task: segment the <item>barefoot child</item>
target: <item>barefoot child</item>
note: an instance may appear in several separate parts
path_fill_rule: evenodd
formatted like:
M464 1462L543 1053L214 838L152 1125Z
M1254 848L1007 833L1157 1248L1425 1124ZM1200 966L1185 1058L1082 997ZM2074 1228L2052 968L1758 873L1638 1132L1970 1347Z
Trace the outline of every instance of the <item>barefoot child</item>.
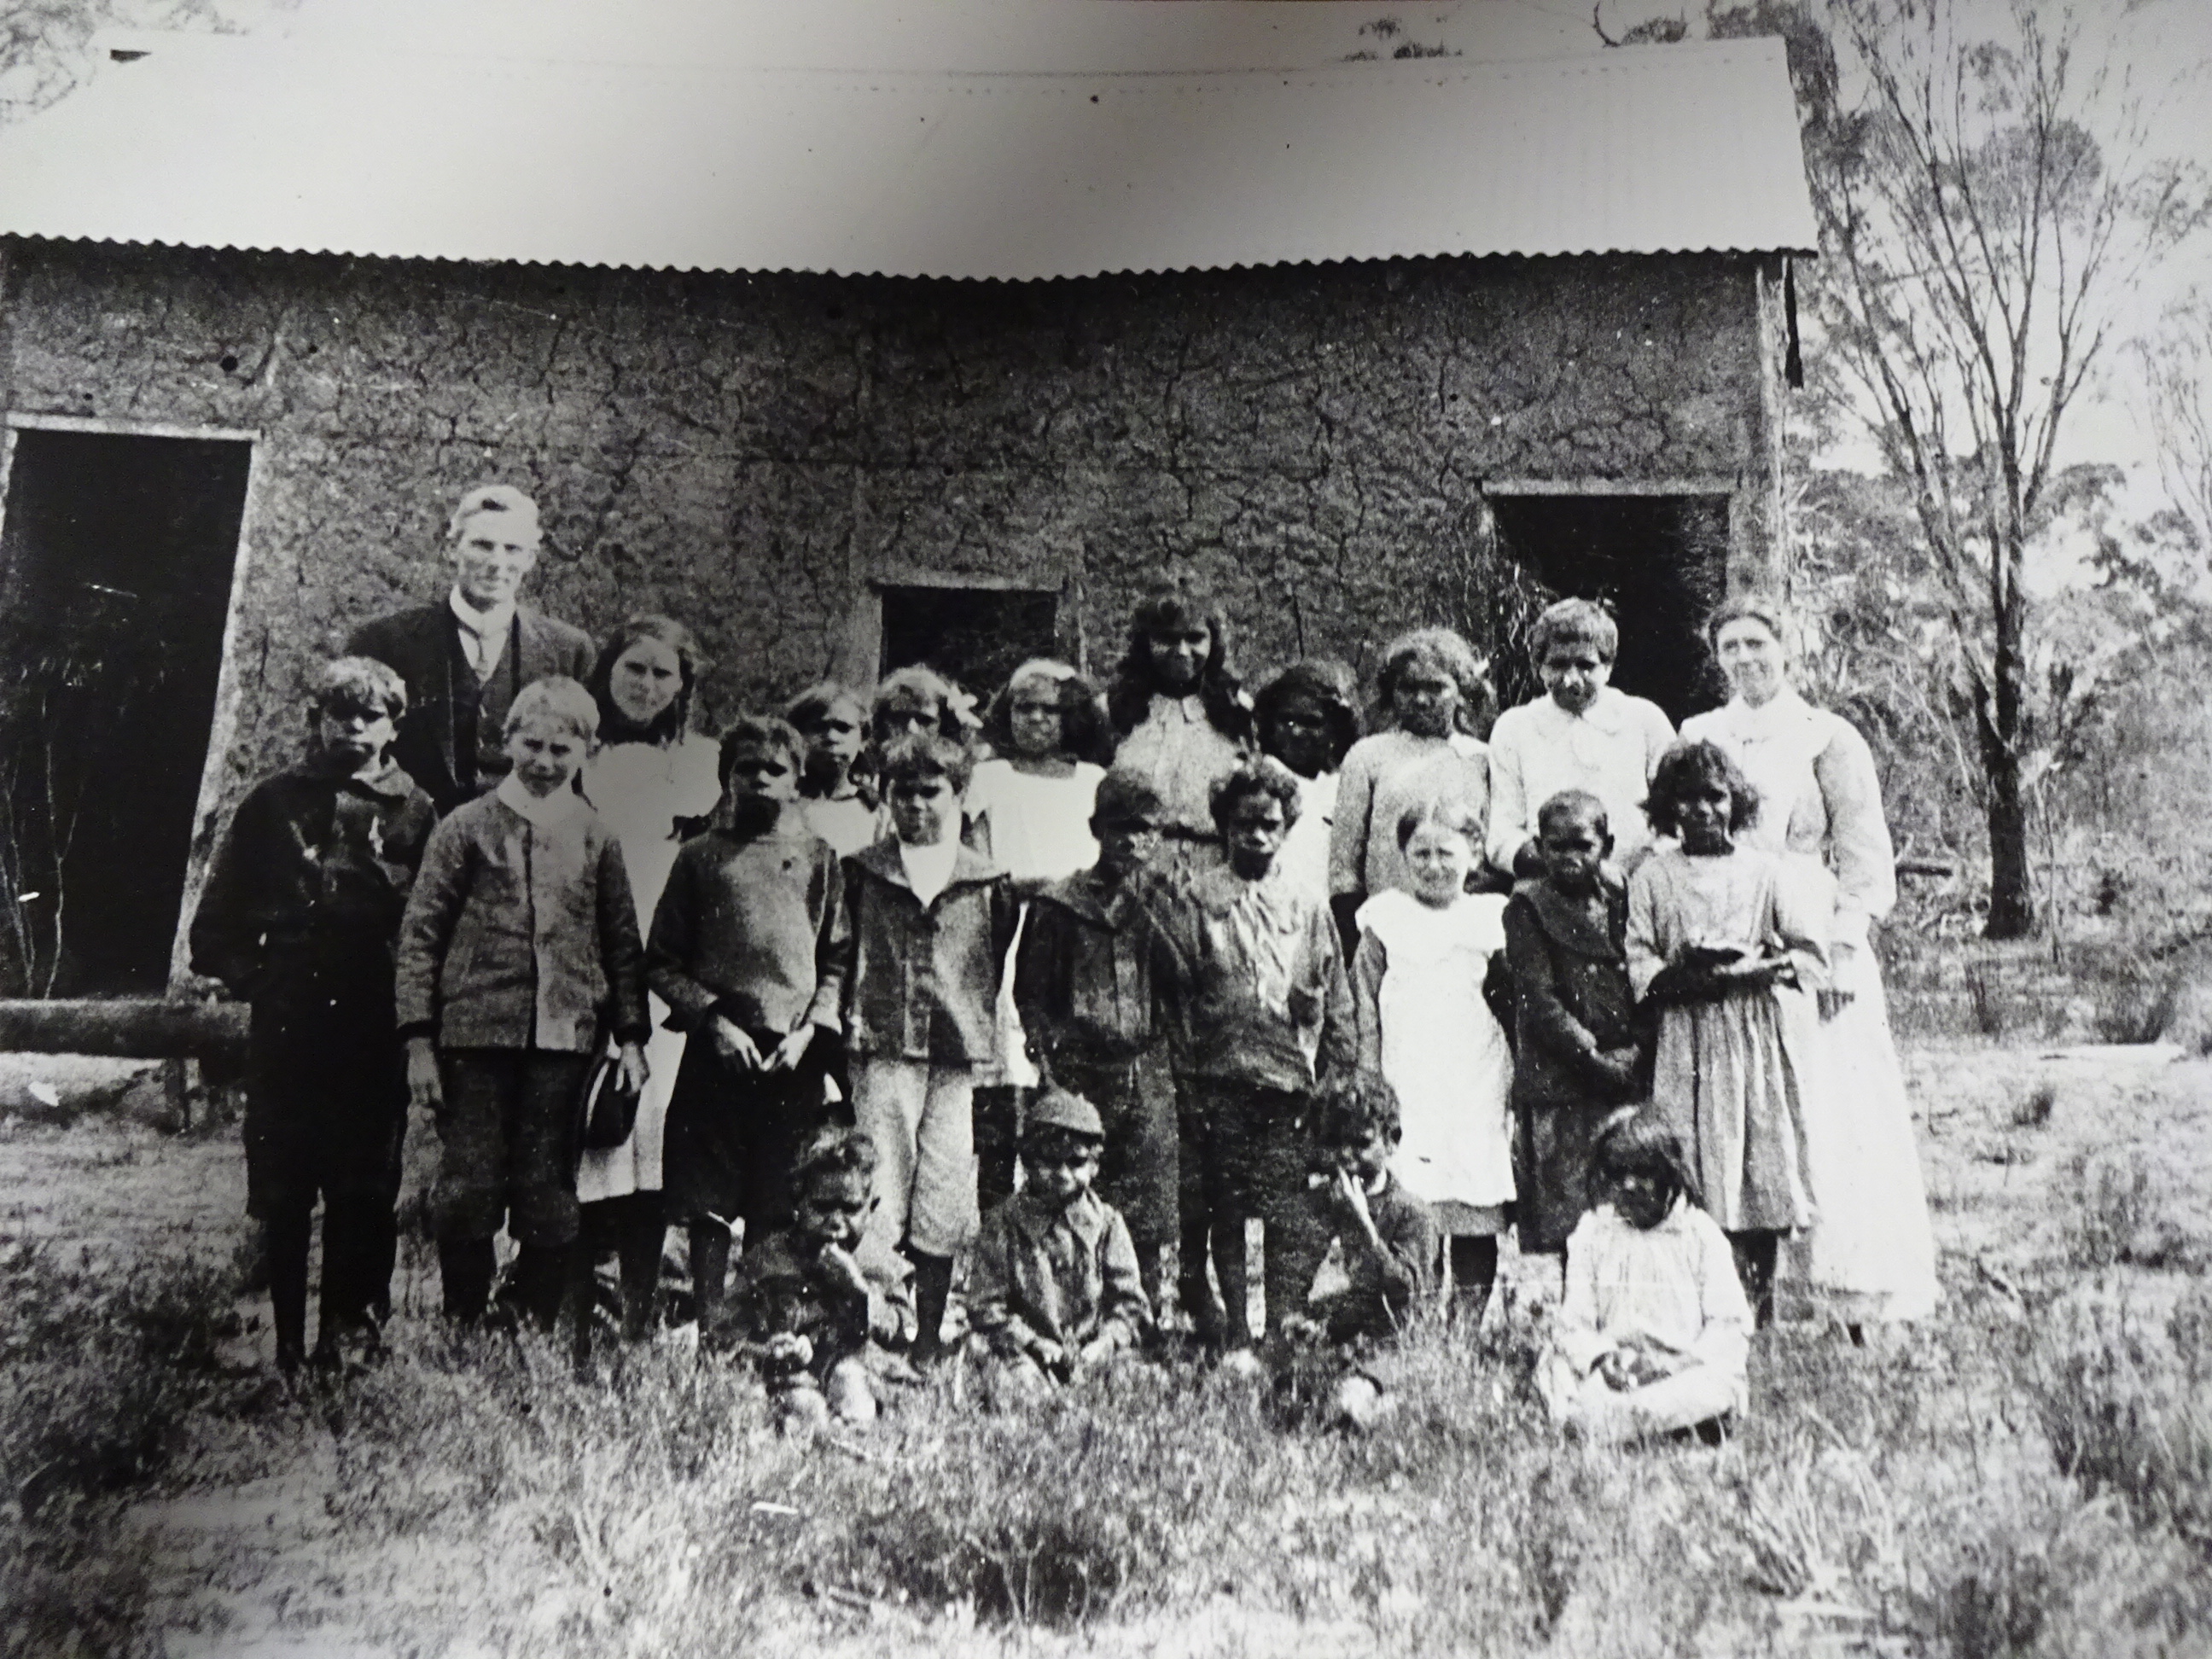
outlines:
M992 704L982 732L996 754L977 764L965 799L972 842L1006 872L1023 906L1025 927L1029 899L1042 885L1091 866L1098 850L1089 825L1096 791L1111 753L1103 702L1095 688L1066 663L1037 658L1020 665ZM1023 1103L1041 1081L1029 1057L1014 992L1012 957L1002 976L998 1015L1000 1048L996 1074L978 1083L975 1099L981 1207L988 1211L1013 1191L1016 1137Z
M1647 812L1655 831L1680 842L1645 860L1631 880L1626 948L1632 983L1660 1020L1651 1099L1689 1148L1691 1170L1711 1216L1729 1236L1751 1303L1762 1325L1771 1320L1772 1278L1780 1237L1812 1219L1803 1147L1808 1055L1814 1053L1813 994L1825 980L1823 926L1776 856L1737 847L1736 835L1756 818L1759 799L1729 755L1708 742L1688 742L1671 749L1655 772Z
M877 837L876 803L863 788L855 773L866 738L867 706L859 694L835 682L823 681L802 692L786 708L784 718L806 739L807 751L799 788L808 825L842 857L858 851Z
M797 795L804 742L784 720L747 715L724 730L719 749L724 794L709 831L680 850L654 915L647 953L648 984L670 1008L670 1024L696 1037L687 1043L668 1109L663 1180L667 1218L689 1230L693 1279L702 1329L709 1327L722 1294L734 1224L743 1224L746 1247L792 1220L793 1159L823 1121L823 1073L838 1024L848 943L842 879L836 854L807 827Z
M591 1253L576 1246L580 1212L575 1188L581 1089L604 1041L616 1041L625 1087L642 1088L647 1020L638 926L619 842L572 786L596 738L598 703L579 681L551 676L526 686L507 714L504 744L512 771L493 793L458 807L432 834L401 929L398 972L398 1023L406 1042L406 1080L416 1109L434 1111L443 1149L433 1203L446 1314L468 1322L483 1315L495 1267L494 1240L503 1220L520 1246L513 1286L523 1309L550 1330L571 1280L587 1291ZM588 1331L588 1305L580 1304L579 1334Z
M1674 1131L1649 1108L1617 1113L1595 1139L1588 1182L1595 1204L1578 1223L1567 1246L1567 1288L1538 1382L1555 1424L1607 1443L1696 1428L1712 1432L1747 1406L1747 1356L1752 1318L1726 1237L1701 1206Z
M1308 1210L1301 1201L1307 1160L1304 1116L1316 1081L1353 1067L1357 1036L1348 987L1327 905L1281 874L1275 859L1298 808L1297 780L1277 762L1261 758L1242 763L1213 786L1211 805L1225 850L1225 866L1200 873L1164 919L1174 964L1181 1116L1181 1299L1206 1340L1231 1351L1249 1346L1245 1221L1258 1218L1267 1230L1263 1277L1271 1328L1304 1291L1292 1284ZM1222 1300L1216 1302L1205 1278L1209 1243Z
M1398 1103L1388 1081L1365 1069L1323 1089L1314 1105L1314 1165L1303 1200L1310 1215L1291 1278L1302 1285L1300 1304L1283 1319L1277 1369L1280 1376L1298 1349L1325 1343L1340 1349L1340 1363L1352 1366L1334 1388L1333 1414L1359 1428L1368 1426L1381 1414L1388 1395L1370 1364L1376 1347L1396 1338L1432 1290L1440 1245L1437 1224L1431 1209L1392 1174L1401 1137ZM1330 1251L1339 1252L1346 1281L1345 1287L1323 1298L1304 1299Z
M1595 795L1571 789L1545 801L1536 820L1546 875L1517 886L1503 921L1519 1028L1512 1097L1516 1132L1516 1234L1522 1253L1559 1255L1589 1203L1585 1188L1590 1147L1597 1130L1615 1109L1636 1097L1639 1082L1635 1012L1626 957L1626 895L1604 874L1613 844L1606 807Z
M1164 1308L1164 1263L1177 1234L1176 1124L1166 1046L1170 1015L1164 1003L1173 976L1160 927L1162 897L1148 871L1158 845L1159 798L1142 777L1117 769L1098 784L1090 828L1099 846L1095 865L1046 887L1032 899L1016 955L1014 997L1037 1063L1052 1081L1091 1102L1105 1124L1098 1192L1127 1221L1146 1293L1157 1313Z
M891 740L880 757L880 775L896 838L878 842L843 861L851 967L843 978L854 1117L879 1154L871 1233L887 1247L902 1247L915 1265L919 1359L937 1358L955 1254L974 1237L978 1215L971 1097L977 1068L993 1063L996 1050L995 1008L1002 966L1012 941L1016 910L1006 877L990 860L960 841L960 796L971 778L969 751L934 732L916 732Z
M1407 887L1373 894L1358 912L1360 936L1352 973L1363 1069L1378 1072L1394 1090L1402 1115L1403 1138L1395 1168L1407 1191L1430 1206L1448 1239L1455 1314L1470 1328L1480 1322L1497 1275L1497 1242L1515 1196L1508 1099L1513 1079L1513 1054L1482 990L1494 957L1504 947L1502 896L1468 894L1465 881L1480 862L1480 820L1462 804L1445 797L1415 805L1401 814L1395 836L1407 870Z
M849 1128L824 1128L799 1152L791 1174L798 1200L789 1227L749 1243L723 1318L710 1333L715 1346L729 1342L757 1358L781 1426L810 1427L830 1419L863 1426L877 1419L879 1381L904 1368L897 1355L913 1342L916 1328L910 1265L864 1235L877 1158L866 1136Z
M1120 1214L1091 1191L1104 1136L1099 1115L1088 1102L1064 1089L1048 1086L1032 1107L1020 1146L1028 1183L986 1217L971 1261L969 1295L972 1328L988 1360L989 1387L1002 1396L1032 1395L1071 1380L1136 1345L1150 1324L1151 1312L1127 1229Z
M314 675L308 702L310 758L262 781L238 807L213 864L191 929L191 966L252 1003L245 1133L250 1213L262 1222L268 1239L277 1364L289 1372L305 1358L306 1294L313 1207L319 1194L325 1206L317 1363L337 1363L342 1336L354 1332L372 1346L389 1308L407 1091L396 1030L392 951L408 894L435 817L431 799L389 757L406 693L398 674L374 659L332 660Z

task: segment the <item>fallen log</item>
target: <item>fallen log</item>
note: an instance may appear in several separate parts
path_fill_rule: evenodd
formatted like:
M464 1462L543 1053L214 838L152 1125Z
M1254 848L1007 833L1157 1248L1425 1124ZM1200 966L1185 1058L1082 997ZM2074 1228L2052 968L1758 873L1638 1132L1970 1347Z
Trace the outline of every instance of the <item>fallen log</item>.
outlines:
M0 1052L175 1060L190 1058L237 1065L243 1058L250 1010L242 1003L118 999L70 1000L0 1000Z

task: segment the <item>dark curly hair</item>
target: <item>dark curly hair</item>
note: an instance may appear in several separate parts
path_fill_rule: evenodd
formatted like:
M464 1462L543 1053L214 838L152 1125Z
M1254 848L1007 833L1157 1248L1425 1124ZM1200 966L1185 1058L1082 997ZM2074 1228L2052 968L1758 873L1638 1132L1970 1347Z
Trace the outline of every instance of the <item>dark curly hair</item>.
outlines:
M786 720L775 715L742 714L724 728L719 738L718 773L726 786L737 754L747 749L762 749L780 751L787 757L795 777L803 769L806 751L805 742L797 729Z
M1458 686L1461 698L1455 722L1461 731L1484 738L1496 718L1495 696L1488 680L1486 664L1463 636L1447 627L1427 627L1404 633L1388 643L1376 678L1378 700L1376 725L1395 725L1395 698L1400 682L1408 670L1418 665L1432 668Z
M1594 1199L1623 1175L1643 1174L1653 1178L1666 1206L1671 1208L1677 1196L1686 1196L1692 1204L1703 1207L1703 1200L1677 1132L1654 1107L1644 1106L1621 1108L1605 1121L1593 1139L1588 1158L1589 1184Z
M1392 1085L1379 1072L1365 1069L1339 1074L1323 1085L1313 1098L1310 1131L1312 1142L1317 1149L1354 1143L1377 1131L1394 1142L1401 1138L1402 1129L1400 1103Z
M1115 733L1125 736L1144 720L1158 688L1152 665L1150 635L1155 632L1203 626L1211 635L1208 653L1197 687L1209 722L1231 739L1243 743L1252 735L1251 714L1243 694L1241 680L1230 665L1231 643L1226 615L1218 601L1186 578L1177 578L1152 591L1133 612L1126 652L1116 669L1107 696L1109 720Z
M792 1168L792 1186L793 1192L803 1192L813 1178L822 1176L857 1176L864 1180L872 1178L879 1158L871 1138L856 1127L831 1126L817 1132L798 1153Z
M1654 830L1663 836L1679 835L1679 804L1683 795L1695 784L1716 784L1729 790L1731 799L1729 828L1737 832L1756 822L1761 807L1761 796L1728 752L1707 740L1678 742L1663 754L1653 772L1644 811Z
M834 763L814 749L814 739L832 712L842 706L851 708L863 744L867 734L870 711L868 696L837 681L823 679L802 690L786 705L782 716L807 739L807 753L801 775L801 794L812 799L825 797L835 783ZM856 787L865 788L860 757L856 757L848 774Z
M1011 728L1012 704L1016 688L1025 682L1048 681L1056 688L1061 725L1060 752L1078 762L1103 766L1110 765L1115 747L1102 694L1093 683L1066 664L1048 659L1032 659L1016 669L992 701L983 723L982 735L1000 757L1011 757L1017 753Z
M1282 805L1285 829L1297 822L1302 804L1302 789L1297 776L1280 763L1270 757L1263 757L1245 760L1212 782L1209 793L1209 810L1217 826L1224 829L1237 801L1250 796L1267 796Z
M1356 703L1356 681L1349 666L1332 659L1308 659L1283 669L1255 696L1252 712L1253 727L1264 750L1271 727L1285 705L1298 696L1310 699L1321 708L1328 726L1330 757L1327 770L1339 769L1347 751L1359 736L1359 720Z
M665 615L637 614L623 622L598 655L586 684L600 709L600 740L604 743L639 742L663 744L688 730L696 681L708 665L696 636L687 626ZM675 698L645 726L637 726L621 713L611 693L612 669L625 653L643 639L667 647L678 658L680 685Z

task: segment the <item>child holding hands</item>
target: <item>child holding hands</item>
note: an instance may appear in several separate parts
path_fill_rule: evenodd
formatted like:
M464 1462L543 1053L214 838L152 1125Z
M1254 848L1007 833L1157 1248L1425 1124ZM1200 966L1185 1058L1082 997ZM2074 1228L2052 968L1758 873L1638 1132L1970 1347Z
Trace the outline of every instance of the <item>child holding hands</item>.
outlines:
M1524 1254L1559 1254L1586 1207L1589 1156L1595 1133L1612 1112L1639 1093L1638 1030L1626 954L1627 895L1606 872L1613 844L1605 804L1590 793L1569 789L1543 802L1536 820L1545 875L1518 885L1504 915L1507 960L1515 995L1518 1037L1512 1090L1518 1246Z
M1601 1131L1592 1149L1589 1183L1595 1204L1577 1225L1567 1247L1567 1290L1553 1328L1553 1348L1539 1372L1539 1384L1554 1423L1591 1439L1610 1443L1697 1428L1711 1432L1747 1405L1747 1357L1752 1318L1726 1237L1701 1206L1677 1136L1664 1119L1648 1109L1618 1112Z
M390 757L407 695L398 674L379 661L357 657L332 660L315 675L308 702L311 757L260 782L239 805L210 870L190 933L192 967L252 1003L245 1133L249 1210L267 1232L277 1364L289 1372L305 1360L306 1298L313 1207L319 1194L325 1206L317 1363L337 1364L343 1334L358 1332L373 1345L378 1322L388 1314L407 1092L396 1030L393 949L409 891L435 817L431 799Z
M866 1237L877 1157L866 1136L847 1127L823 1129L798 1155L791 1174L797 1202L789 1227L750 1242L714 1340L727 1340L757 1358L782 1427L816 1427L831 1419L865 1427L878 1417L879 1382L905 1369L898 1353L911 1344L917 1330L910 1265Z
M969 1297L972 1329L989 1358L993 1392L1012 1396L1033 1395L1073 1379L1136 1345L1149 1325L1151 1312L1128 1230L1119 1212L1091 1192L1104 1135L1099 1115L1086 1100L1063 1089L1048 1086L1031 1109L1020 1147L1029 1184L986 1217L970 1264Z
M1698 1192L1735 1248L1746 1291L1762 1325L1771 1320L1773 1271L1782 1234L1806 1226L1813 1216L1804 1156L1805 1099L1814 1083L1806 1062L1818 1050L1814 993L1825 981L1824 921L1777 856L1737 846L1737 835L1757 817L1759 799L1729 753L1708 742L1686 742L1668 751L1655 773L1646 813L1657 834L1679 837L1679 845L1648 857L1631 878L1626 949L1632 985L1659 1017L1651 1100L1688 1146Z
M447 1315L466 1322L483 1315L495 1269L494 1239L503 1220L521 1247L514 1283L523 1308L550 1329L570 1285L586 1290L591 1255L576 1246L580 1213L575 1188L581 1090L603 1040L617 1042L623 1086L642 1088L647 1022L641 939L620 843L572 786L597 737L598 702L579 681L550 676L525 687L507 714L504 744L512 770L494 792L458 807L432 834L401 926L397 978L398 1028L406 1041L406 1083L416 1109L434 1111L443 1152L432 1203ZM588 1328L588 1305L579 1299L579 1343Z
M793 1158L823 1121L826 1067L836 1045L848 944L843 884L836 853L809 828L798 797L804 740L781 719L748 715L724 731L719 749L723 793L710 830L679 851L654 916L647 954L648 984L670 1009L670 1024L698 1038L687 1043L668 1109L663 1180L668 1218L689 1228L693 1279L702 1329L710 1325L724 1288L733 1223L743 1223L747 1244L792 1219Z

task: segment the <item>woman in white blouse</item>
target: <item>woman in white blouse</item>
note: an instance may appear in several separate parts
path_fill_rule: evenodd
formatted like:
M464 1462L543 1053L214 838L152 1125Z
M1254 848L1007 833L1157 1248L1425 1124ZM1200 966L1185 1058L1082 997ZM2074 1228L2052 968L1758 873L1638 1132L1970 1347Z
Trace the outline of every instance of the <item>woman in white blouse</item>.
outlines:
M1886 1000L1869 932L1895 905L1894 856L1871 754L1863 737L1841 716L1812 707L1789 684L1786 623L1778 605L1757 595L1727 601L1709 622L1709 639L1735 695L1724 708L1685 722L1682 738L1711 741L1729 751L1766 802L1745 843L1785 854L1819 892L1830 915L1831 989L1822 992L1819 1075L1808 1102L1806 1153L1816 1222L1789 1250L1784 1277L1798 1280L1814 1307L1842 1321L1856 1336L1863 1323L1925 1316L1937 1301L1934 1246L1908 1097L1887 1018Z

